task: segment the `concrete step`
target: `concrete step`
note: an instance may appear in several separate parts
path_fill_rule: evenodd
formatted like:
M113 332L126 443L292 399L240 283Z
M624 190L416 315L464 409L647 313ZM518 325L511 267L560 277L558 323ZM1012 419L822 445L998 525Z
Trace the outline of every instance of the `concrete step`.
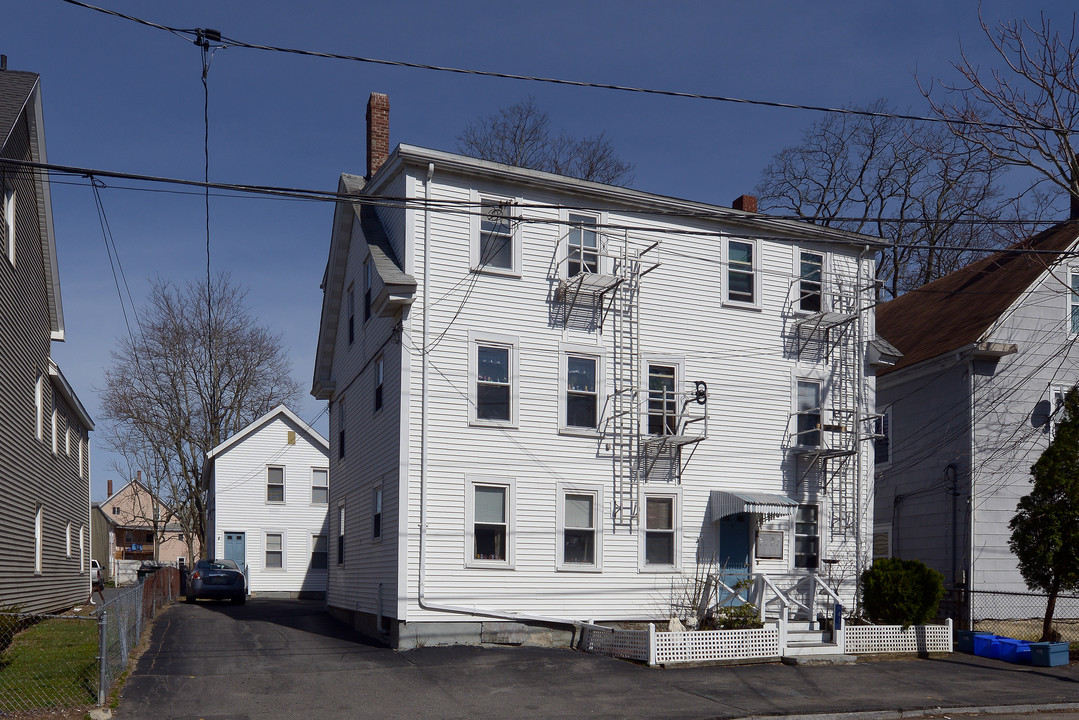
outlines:
M801 666L812 665L828 665L851 664L857 661L857 656L849 655L835 654L823 655L788 655L781 658L782 662L787 665Z
M787 637L788 643L807 644L819 644L832 642L832 635L831 631L793 630L788 629Z
M818 642L792 643L788 638L787 648L785 653L785 657L797 657L837 655L841 654L837 645L830 643Z

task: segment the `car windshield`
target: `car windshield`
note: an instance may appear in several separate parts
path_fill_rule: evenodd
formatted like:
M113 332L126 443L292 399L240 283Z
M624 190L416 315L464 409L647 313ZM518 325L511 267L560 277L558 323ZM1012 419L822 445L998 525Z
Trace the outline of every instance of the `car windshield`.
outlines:
M199 561L198 565L203 569L226 570L238 570L238 567L234 560L227 559L222 559L218 560L209 560Z

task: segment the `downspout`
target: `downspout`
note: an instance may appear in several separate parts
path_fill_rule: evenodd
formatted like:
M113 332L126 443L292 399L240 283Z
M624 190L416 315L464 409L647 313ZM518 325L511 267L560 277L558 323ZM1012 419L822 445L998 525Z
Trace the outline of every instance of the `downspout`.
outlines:
M426 561L428 449L429 363L428 359L430 276L430 186L435 170L435 164L429 162L424 187L424 222L422 338L421 353L421 418L420 441L420 524L419 533L418 604L422 609L518 621L526 620L553 624L604 630L613 630L608 627L566 618L509 612L472 606L459 606L430 602L425 599L425 573Z
M975 425L976 409L974 361L973 356L968 363L970 410L970 489L968 497L969 506L969 570L966 580L967 612L968 628L973 630L973 596L975 561L975 529L976 497L976 429Z

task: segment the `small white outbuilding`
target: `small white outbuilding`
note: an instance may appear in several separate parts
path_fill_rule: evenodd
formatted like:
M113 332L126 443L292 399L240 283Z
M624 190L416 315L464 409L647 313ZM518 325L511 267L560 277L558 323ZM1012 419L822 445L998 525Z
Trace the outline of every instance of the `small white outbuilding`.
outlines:
M250 593L296 597L325 597L327 577L328 441L282 404L208 452L201 481L207 492L207 535L205 544L207 557L233 559L247 572Z

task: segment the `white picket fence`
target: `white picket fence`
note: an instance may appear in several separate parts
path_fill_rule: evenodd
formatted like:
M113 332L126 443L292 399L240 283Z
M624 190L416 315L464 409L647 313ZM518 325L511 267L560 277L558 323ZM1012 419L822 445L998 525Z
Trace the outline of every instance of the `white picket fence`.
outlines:
M647 630L609 630L587 627L583 629L580 648L587 652L640 661L651 665L761 659L779 659L785 654L786 634L778 623L770 623L759 629L671 632L657 631L652 623ZM860 654L953 652L953 626L950 618L945 625L911 626L846 625L838 637L836 654Z

